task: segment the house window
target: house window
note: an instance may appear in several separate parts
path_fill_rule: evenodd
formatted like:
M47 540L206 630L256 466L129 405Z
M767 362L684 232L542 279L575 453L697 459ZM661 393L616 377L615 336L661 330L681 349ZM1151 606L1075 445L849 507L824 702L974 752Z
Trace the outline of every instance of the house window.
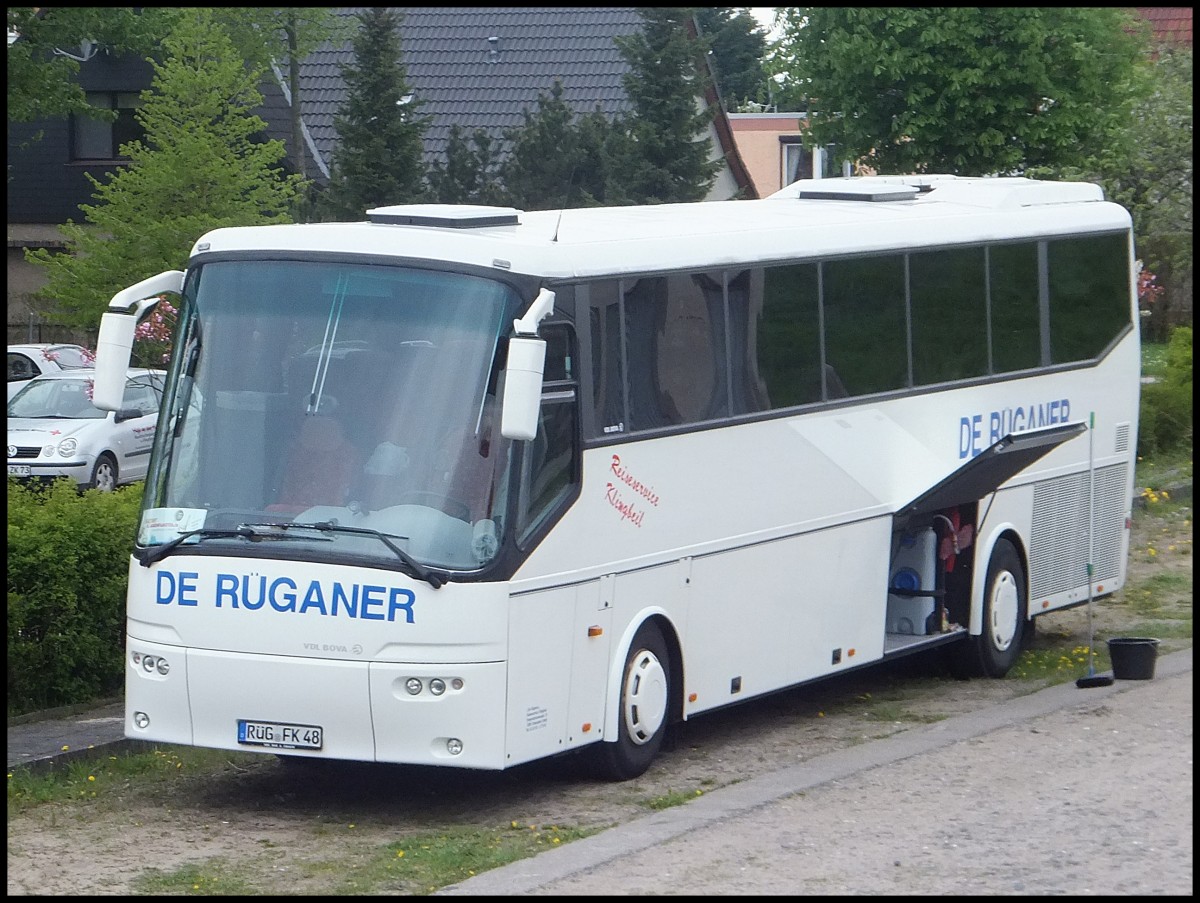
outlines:
M113 123L83 115L73 116L73 159L77 161L129 159L119 153L120 146L134 139L144 139L145 131L135 118L135 110L140 104L140 95L135 92L89 92L87 96L89 104L100 109L117 110L117 118Z
M806 150L798 137L791 140L781 138L782 185L786 186L800 179L806 179L813 178L812 157Z

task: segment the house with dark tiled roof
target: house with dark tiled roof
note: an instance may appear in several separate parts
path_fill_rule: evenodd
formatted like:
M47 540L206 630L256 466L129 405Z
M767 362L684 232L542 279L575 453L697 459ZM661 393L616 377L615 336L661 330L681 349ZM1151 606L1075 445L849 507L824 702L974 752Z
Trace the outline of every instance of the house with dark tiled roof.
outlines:
M458 124L466 133L482 128L501 146L505 130L524 124L523 111L536 109L538 94L548 93L557 79L563 83L563 99L581 115L597 107L612 117L630 109L621 78L628 71L613 38L635 33L642 23L636 8L548 7L404 8L399 40L408 82L430 124L424 136L425 164L443 157L452 125ZM80 83L93 99L119 110L114 126L78 118L9 125L8 268L9 341L60 338L29 309L29 295L44 283L41 271L24 262L23 249L32 246L64 246L56 227L68 219L83 221L78 205L93 200L87 172L98 178L121 165L116 148L133 135L136 94L149 85L152 72L144 61L117 58L101 51L80 66ZM306 174L320 182L327 180L338 140L333 120L347 97L340 66L353 60L351 41L318 47L300 66L300 101ZM725 161L708 197L713 200L756 196L756 189L740 159L726 115L714 90L698 101L713 110L712 157ZM290 112L292 100L280 68L262 84L263 102L258 112L267 123L267 134L284 142L293 161ZM358 8L343 8L338 14L352 17ZM27 143L37 131L43 133L39 142Z
M581 114L598 107L610 117L629 111L622 78L628 71L613 38L635 34L641 23L637 8L547 7L524 8L482 7L477 8L404 8L400 31L402 54L408 81L430 122L425 137L425 163L443 158L452 125L469 130L482 129L499 144L506 130L523 125L523 111L536 109L538 94L548 94L556 79L563 83L563 100ZM300 72L302 113L317 160L326 169L338 142L333 118L347 97L340 66L354 62L349 40L334 46L325 44L303 61ZM713 198L728 198L737 193L736 178L729 172L727 185L715 188ZM351 17L357 9L343 9L340 14Z

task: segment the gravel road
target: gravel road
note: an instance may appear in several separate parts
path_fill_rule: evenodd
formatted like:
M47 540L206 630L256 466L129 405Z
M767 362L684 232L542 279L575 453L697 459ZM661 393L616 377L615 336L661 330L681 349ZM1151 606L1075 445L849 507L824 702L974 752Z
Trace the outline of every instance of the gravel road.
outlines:
M832 754L737 785L442 890L442 894L548 895L949 894L998 895L1191 895L1193 890L1192 693L1191 649L1160 660L1154 681L1120 681L1108 688L1080 689L1069 683L978 712Z

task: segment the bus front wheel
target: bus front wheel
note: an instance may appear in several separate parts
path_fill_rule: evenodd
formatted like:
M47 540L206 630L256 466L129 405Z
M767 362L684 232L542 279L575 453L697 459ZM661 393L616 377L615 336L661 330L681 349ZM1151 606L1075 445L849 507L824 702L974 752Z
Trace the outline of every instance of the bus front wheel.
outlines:
M989 560L984 597L981 634L960 645L961 659L960 663L963 676L1003 677L1017 661L1023 646L1022 638L1027 608L1027 594L1025 572L1020 556L1010 541L1002 539L996 543Z
M644 773L660 750L668 724L671 694L669 652L661 631L655 624L649 622L642 624L635 635L627 656L622 676L616 742L601 742L597 748L599 771L604 778L617 781L632 779Z

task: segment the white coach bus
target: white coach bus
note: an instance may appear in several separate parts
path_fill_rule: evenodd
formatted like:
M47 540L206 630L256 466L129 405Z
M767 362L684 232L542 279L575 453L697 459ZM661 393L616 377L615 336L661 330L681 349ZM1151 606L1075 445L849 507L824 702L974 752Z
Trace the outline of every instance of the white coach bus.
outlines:
M1139 343L1131 218L1092 184L930 176L803 180L764 200L533 212L439 205L379 207L358 223L219 228L198 239L185 272L162 273L116 295L102 321L95 402L117 407L135 325L166 291L181 294L178 331L128 577L126 735L141 739L289 756L500 769L584 747L609 778L628 779L647 769L672 724L730 704L938 645L965 671L995 678L1008 672L1035 617L1116 591L1126 578L1139 396Z

